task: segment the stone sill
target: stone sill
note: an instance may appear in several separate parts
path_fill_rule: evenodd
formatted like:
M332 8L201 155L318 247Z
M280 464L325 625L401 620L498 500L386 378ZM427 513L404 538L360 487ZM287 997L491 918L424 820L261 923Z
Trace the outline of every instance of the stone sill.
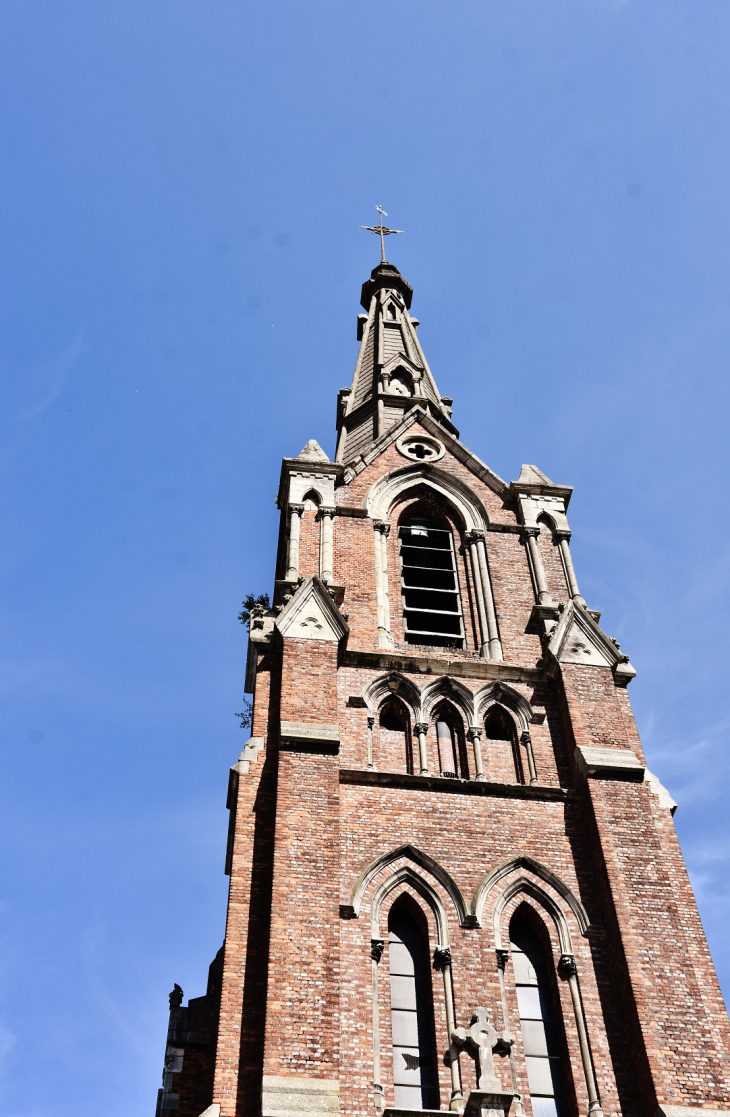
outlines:
M432 776L411 775L404 773L384 772L366 769L351 769L341 768L339 774L339 782L343 784L389 787L417 790L427 790L444 793L492 797L563 802L576 799L578 794L572 790L544 785L528 785L473 781Z
M450 675L456 677L483 679L500 679L513 682L538 682L546 676L541 668L507 664L500 661L482 659L476 652L454 650L453 658L445 656L439 658L418 653L409 653L398 650L378 650L347 648L342 657L342 665L387 670L399 669L407 673L434 675Z

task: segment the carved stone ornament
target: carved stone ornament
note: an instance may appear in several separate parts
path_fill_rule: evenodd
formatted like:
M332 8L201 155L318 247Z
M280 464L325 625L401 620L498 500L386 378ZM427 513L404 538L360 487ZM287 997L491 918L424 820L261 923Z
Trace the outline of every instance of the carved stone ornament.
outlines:
M446 447L436 438L421 432L413 432L403 436L397 440L396 447L399 453L407 459L428 463L440 460L444 455Z
M451 948L447 946L438 946L434 952L434 965L437 970L443 970L452 964Z
M384 950L385 943L383 939L371 939L371 957L377 964L381 960Z
M414 731L418 737L422 734L427 735L429 727L428 723L424 722L417 722L414 726Z
M472 1015L470 1027L453 1029L451 1038L456 1047L466 1047L476 1055L478 1062L478 1090L483 1091L501 1091L501 1083L494 1072L493 1052L498 1049L509 1051L513 1043L512 1037L506 1033L498 1033L491 1023L489 1013L484 1007L478 1007Z
M574 955L563 952L558 964L558 972L561 978L567 979L577 974L577 968Z
M505 948L496 948L495 951L498 968L503 971L506 969L510 955L510 951Z

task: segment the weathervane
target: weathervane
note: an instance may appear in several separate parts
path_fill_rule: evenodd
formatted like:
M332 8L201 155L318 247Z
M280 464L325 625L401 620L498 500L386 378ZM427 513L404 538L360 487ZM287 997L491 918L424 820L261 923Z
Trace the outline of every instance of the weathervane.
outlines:
M375 207L380 216L380 224L374 227L368 226L359 226L364 229L380 236L381 244L381 264L387 263L385 254L384 241L385 236L393 234L399 234L404 232L403 230L393 229L383 225L383 217L388 215L379 204Z

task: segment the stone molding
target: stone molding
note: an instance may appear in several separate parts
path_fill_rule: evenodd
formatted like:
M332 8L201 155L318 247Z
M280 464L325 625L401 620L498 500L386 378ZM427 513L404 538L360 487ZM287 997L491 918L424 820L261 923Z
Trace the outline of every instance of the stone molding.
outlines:
M339 1080L313 1078L294 1076L277 1076L264 1074L262 1084L262 1117L333 1117L340 1113Z
M615 749L598 747L576 746L575 755L579 769L586 778L605 778L643 782L645 777L646 769L637 756L629 749Z
M706 1109L702 1106L671 1106L661 1105L656 1107L656 1117L727 1117L730 1113L730 1109Z
M711 1109L703 1107L676 1105L658 1104L656 1117L727 1117L730 1113L730 1109Z
M340 782L346 784L361 784L415 790L419 789L450 794L477 795L492 797L559 802L574 801L579 797L576 791L553 786L525 784L507 784L475 780L465 780L458 778L445 778L440 775L422 775L376 771L377 770L342 768L340 772Z
M333 753L339 752L340 740L338 725L322 723L305 723L282 721L280 731L282 749L297 751L309 751Z

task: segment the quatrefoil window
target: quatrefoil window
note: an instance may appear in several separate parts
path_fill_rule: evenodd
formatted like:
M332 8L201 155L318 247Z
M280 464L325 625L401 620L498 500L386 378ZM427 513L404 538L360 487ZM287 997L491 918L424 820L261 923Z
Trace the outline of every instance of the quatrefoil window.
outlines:
M413 433L402 437L396 444L398 451L405 457L415 461L430 462L439 460L443 455L445 451L443 444L437 439L425 434Z

